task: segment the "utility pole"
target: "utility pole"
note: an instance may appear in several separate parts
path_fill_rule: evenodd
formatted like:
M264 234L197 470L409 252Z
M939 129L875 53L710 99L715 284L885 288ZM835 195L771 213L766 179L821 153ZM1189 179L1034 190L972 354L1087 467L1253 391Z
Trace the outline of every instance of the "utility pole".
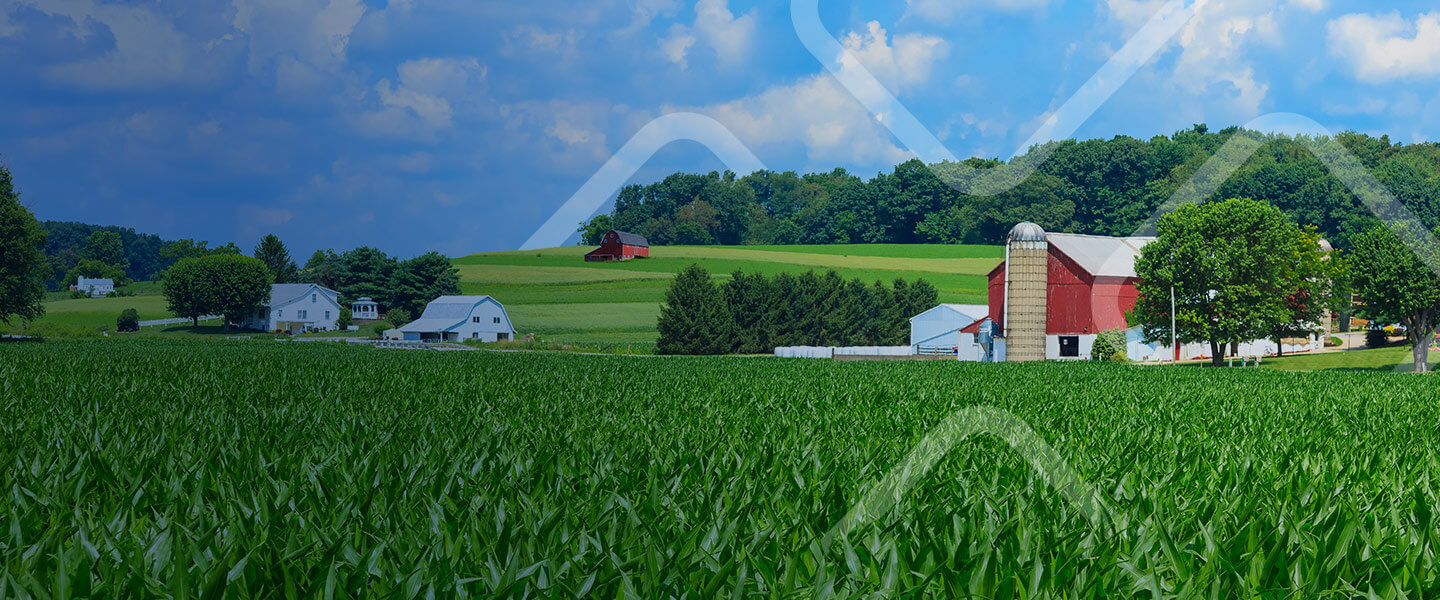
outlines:
M1180 355L1180 351L1177 344L1175 294L1173 284L1170 287L1171 313L1172 351L1173 349L1175 361L1178 362Z

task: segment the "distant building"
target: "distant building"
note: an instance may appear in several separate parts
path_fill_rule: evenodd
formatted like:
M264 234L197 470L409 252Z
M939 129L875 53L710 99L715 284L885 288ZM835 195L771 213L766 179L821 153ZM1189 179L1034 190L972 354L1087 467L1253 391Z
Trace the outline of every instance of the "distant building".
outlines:
M959 330L987 317L988 305L941 304L910 319L911 330L910 345L925 354L952 352L959 346Z
M617 261L649 257L649 243L644 237L631 233L614 230L610 230L602 238L601 247L585 255L585 261L589 262L602 261Z
M490 296L476 295L472 296L443 296L429 303L419 319L403 326L398 329L405 340L424 341L446 341L479 340L484 342L507 341L513 339L515 332L502 304Z
M80 291L85 292L92 297L102 297L107 295L114 290L114 284L112 279L106 278L91 278L79 277L76 284L70 288L73 291Z
M352 314L352 318L358 320L379 320L378 308L380 306L369 297L361 297L351 305Z
M317 284L272 284L269 301L242 323L242 327L263 331L280 331L293 334L314 331L336 330L341 306L338 302L339 293Z
M1122 330L1126 334L1128 358L1135 361L1170 360L1209 358L1209 344L1184 344L1174 349L1166 343L1144 342L1141 328L1129 326L1126 315L1136 306L1139 279L1134 267L1143 247L1156 239L1152 237L1109 237L1047 232L1034 223L1020 223L1011 230L1006 243L1006 260L988 274L989 320L994 324L993 337L983 336L983 329L977 327L977 344L982 339L990 344L986 354L996 361L1077 360L1090 358L1094 342L1101 331ZM1229 351L1235 356L1273 355L1278 349L1272 341L1256 340L1239 344ZM1319 337L1313 337L1304 344L1285 344L1285 352L1306 351L1320 346Z

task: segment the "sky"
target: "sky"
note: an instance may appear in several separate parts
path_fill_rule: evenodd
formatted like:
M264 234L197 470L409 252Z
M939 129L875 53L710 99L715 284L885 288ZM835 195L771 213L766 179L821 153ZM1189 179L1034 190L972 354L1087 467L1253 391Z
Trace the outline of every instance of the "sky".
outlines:
M818 2L821 30L839 44L836 56L815 56L797 31L789 2L730 0L591 0L586 2L449 0L0 0L0 159L12 172L26 205L42 219L121 225L149 234L252 246L265 233L277 233L300 258L319 248L375 247L406 258L432 249L452 256L520 247L647 125L666 115L697 114L715 122L753 160L772 170L827 171L840 166L867 178L917 154L892 130L895 114L871 111L834 73L863 68L952 155L1008 158L1163 8L1163 0L907 0ZM1075 127L1078 138L1152 137L1207 122L1214 130L1278 112L1302 114L1333 131L1356 130L1410 143L1440 139L1440 11L1432 3L1317 0L1186 0L1195 15ZM627 165L585 189L597 202L621 182L648 183L675 171L710 172L736 162L698 142L635 144Z

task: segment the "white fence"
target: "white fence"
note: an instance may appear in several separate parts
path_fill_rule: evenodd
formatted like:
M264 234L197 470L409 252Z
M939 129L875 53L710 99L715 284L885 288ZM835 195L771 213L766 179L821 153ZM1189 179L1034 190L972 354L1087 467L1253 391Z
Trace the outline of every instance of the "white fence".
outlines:
M837 356L913 356L916 352L914 346L880 346L834 347L795 346L797 347L777 347L774 352L776 357L795 358L833 358Z
M158 326L180 324L189 323L193 320L189 318L168 318L170 319L147 320L138 322L138 327ZM214 315L207 315L199 317L199 321L207 321L220 319L222 316Z

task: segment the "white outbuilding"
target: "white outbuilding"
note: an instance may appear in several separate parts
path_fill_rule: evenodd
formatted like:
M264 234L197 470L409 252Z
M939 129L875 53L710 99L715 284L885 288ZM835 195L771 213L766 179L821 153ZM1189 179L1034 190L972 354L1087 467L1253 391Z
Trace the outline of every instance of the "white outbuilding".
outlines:
M379 320L378 303L374 301L369 297L362 297L351 304L352 318L359 320Z
M399 328L405 340L422 341L448 341L477 340L485 342L506 341L513 339L515 332L503 305L492 297L484 295L466 296L443 296L429 303L419 319Z
M323 286L308 284L272 284L269 302L260 308L242 323L242 327L264 331L281 331L293 334L314 331L328 331L336 329L341 307L338 301L339 293Z
M988 305L941 304L910 319L911 332L909 344L922 354L936 354L953 353L960 345L961 330L987 317L989 309Z

